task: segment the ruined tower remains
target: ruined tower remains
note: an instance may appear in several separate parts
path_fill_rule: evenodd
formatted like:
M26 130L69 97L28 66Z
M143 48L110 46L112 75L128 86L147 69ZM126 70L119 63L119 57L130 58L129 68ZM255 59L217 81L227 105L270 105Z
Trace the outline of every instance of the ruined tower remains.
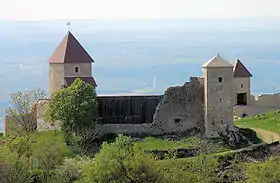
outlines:
M226 128L231 128L233 120L233 85L234 81L233 72L233 65L228 62L222 58L218 53L217 55L210 60L204 64L203 63L202 67L204 78L204 109L205 131L205 135L210 138L220 137L219 133L225 131Z
M73 35L70 30L63 39L49 60L49 89L49 93L52 94L57 90L65 86L68 86L72 84L76 78L79 78L95 87L97 86L95 81L92 75L92 65L93 60L78 41Z

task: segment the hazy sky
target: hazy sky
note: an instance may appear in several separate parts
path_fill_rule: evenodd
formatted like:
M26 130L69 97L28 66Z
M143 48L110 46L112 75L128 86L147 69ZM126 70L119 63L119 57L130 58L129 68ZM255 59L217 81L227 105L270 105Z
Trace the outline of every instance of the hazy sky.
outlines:
M225 18L260 17L276 17L280 16L280 10L279 12L280 0L1 0L0 11L0 20L35 20L58 19L129 19L138 18L142 19L147 18Z

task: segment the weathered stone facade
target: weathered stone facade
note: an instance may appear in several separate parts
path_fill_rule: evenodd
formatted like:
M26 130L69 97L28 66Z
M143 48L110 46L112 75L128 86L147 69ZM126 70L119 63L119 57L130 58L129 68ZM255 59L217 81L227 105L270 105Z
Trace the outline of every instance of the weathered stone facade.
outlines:
M204 121L203 108L204 104L203 89L203 78L198 78L192 77L190 81L181 86L172 87L168 88L165 92L162 100L159 104L157 108L154 116L153 127L157 129L159 133L179 133L187 131L194 128L201 129L199 130L204 131Z

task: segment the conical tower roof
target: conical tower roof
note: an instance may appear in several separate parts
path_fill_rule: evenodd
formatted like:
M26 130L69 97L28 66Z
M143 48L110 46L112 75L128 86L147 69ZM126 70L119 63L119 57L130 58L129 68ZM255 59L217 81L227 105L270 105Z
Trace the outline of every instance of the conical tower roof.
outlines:
M69 31L65 37L63 39L53 54L50 58L48 62L51 63L89 63L94 62L93 60L83 47L73 35L70 31Z
M234 66L234 77L252 77L252 75L249 71L243 64L238 58Z
M207 62L202 65L203 68L209 68L213 67L211 68L226 67L233 67L233 65L228 62L228 61L224 59L218 54L215 56Z

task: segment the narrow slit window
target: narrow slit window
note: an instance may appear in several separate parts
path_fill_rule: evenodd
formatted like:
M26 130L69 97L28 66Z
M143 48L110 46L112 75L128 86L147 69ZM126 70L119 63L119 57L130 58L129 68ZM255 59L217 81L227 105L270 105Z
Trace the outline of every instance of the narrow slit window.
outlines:
M79 67L76 66L75 69L75 73L78 73L79 71Z
M223 80L222 76L221 78L220 76L218 79L219 82L222 82Z
M241 88L243 88L243 84L241 84Z

